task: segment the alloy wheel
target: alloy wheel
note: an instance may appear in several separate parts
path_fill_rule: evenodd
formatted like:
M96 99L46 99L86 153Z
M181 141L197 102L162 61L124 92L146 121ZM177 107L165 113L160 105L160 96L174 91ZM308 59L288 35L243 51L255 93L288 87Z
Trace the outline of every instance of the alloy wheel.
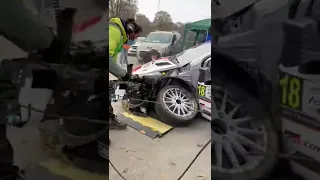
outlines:
M258 120L246 111L246 107L236 103L231 99L227 91L218 86L213 86L213 100L211 109L212 111L212 169L220 172L237 173L251 170L257 166L264 157L266 152L268 140L267 135L267 131L264 125Z
M195 102L191 100L185 95L181 89L175 88L170 88L165 91L163 97L163 101L166 108L168 110L173 114L176 116L182 117L186 117L191 115L195 110Z

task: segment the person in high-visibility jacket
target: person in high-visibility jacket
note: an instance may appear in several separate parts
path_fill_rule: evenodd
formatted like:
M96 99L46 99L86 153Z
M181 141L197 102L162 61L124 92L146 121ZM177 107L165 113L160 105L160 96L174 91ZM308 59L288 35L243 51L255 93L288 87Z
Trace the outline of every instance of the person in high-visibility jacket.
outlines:
M125 21L119 18L111 18L109 22L109 72L118 78L120 78L125 81L129 79L125 69L122 68L117 64L116 59L117 61L117 56L122 50L124 45L128 43L130 41L134 41L138 36L142 29L135 21L134 19L129 19L125 20ZM109 129L116 129L118 130L125 129L127 125L118 121L115 116L113 112L113 109L111 105L111 101L109 101Z

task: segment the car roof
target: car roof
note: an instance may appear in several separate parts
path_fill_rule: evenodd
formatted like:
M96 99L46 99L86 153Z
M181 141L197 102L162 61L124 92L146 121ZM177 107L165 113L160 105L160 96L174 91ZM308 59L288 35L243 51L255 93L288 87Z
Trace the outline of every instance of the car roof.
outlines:
M180 64L182 66L192 61L195 62L199 60L201 60L206 57L210 55L211 53L211 41L207 41L207 42L201 44L197 46L195 46L186 50L184 51L186 52L180 52L182 53L180 57L179 55L178 58L180 61L179 65Z

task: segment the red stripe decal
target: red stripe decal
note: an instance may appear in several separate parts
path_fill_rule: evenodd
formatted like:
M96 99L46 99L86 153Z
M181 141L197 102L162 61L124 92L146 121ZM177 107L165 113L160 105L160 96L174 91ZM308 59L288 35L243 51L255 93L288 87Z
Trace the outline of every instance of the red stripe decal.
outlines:
M101 16L96 16L98 17L95 17L87 21L86 21L83 23L76 25L74 25L73 29L74 33L79 33L91 27L99 22L102 18Z

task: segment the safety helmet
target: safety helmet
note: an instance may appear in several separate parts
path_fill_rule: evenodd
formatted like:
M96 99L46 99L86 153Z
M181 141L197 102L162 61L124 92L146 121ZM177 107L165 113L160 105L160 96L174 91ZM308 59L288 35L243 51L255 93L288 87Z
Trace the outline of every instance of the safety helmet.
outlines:
M126 25L126 30L128 34L134 33L136 34L141 32L142 30L142 29L135 20L136 19L129 19L131 18L128 19L125 21Z

